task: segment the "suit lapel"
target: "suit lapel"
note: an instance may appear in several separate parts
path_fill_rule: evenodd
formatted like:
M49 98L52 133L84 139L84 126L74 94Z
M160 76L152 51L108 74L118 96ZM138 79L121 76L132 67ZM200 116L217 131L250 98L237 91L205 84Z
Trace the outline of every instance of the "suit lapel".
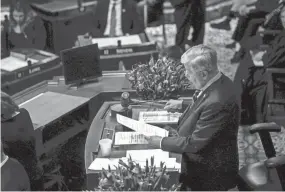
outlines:
M189 116L190 113L194 110L199 107L202 102L208 97L209 93L208 91L205 91L205 93L201 93L203 94L190 106L189 107L188 109L187 107L188 112L187 110L181 119L181 121L179 123L179 128Z
M191 113L192 112L200 106L210 94L211 91L220 83L221 83L222 80L224 76L223 73L220 78L207 88L197 100L189 107L188 111L186 111L181 120L179 123L179 125L178 130L185 121L189 116Z

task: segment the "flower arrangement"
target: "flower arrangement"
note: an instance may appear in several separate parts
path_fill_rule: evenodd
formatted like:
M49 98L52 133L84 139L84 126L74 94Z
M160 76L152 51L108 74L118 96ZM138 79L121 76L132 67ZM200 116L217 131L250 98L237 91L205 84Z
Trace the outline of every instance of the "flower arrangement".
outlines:
M117 166L115 171L111 171L110 166L108 170L102 170L99 185L94 191L176 191L180 185L173 185L168 190L165 186L169 180L169 176L166 172L166 167L161 161L159 169L154 164L154 157L151 158L150 166L148 160L146 160L146 164L144 168L143 168L138 164L133 161L130 156L128 159L128 164L121 160L119 161L119 165Z
M152 57L148 63L144 64L140 63L141 64L135 64L132 69L126 76L137 93L142 99L147 100L164 99L177 94L183 91L190 89L190 85L188 80L185 75L185 68L183 64L176 60L168 57L160 57L156 62L153 57Z

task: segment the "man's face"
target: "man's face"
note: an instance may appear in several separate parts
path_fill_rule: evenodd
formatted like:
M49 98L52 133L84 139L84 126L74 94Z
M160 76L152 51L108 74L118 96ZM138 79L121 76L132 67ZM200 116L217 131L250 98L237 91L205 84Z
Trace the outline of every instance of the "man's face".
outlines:
M193 84L195 89L201 89L205 84L205 79L206 79L204 75L203 76L204 72L194 69L191 64L189 65L185 65L186 70L185 73L186 76L189 81Z
M24 20L24 13L23 12L15 11L13 13L13 17L15 21L19 24L23 22Z

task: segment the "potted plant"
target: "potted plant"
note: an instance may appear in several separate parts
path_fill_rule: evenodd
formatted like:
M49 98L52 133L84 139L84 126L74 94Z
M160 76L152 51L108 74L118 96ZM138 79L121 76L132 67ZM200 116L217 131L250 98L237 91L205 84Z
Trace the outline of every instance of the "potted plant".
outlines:
M130 72L126 76L130 82L132 86L136 91L139 96L140 97L145 100L168 99L171 97L177 97L181 93L191 89L191 85L185 75L185 68L183 64L176 60L168 57L161 57L156 61L151 57L150 61L144 64L143 63L135 64Z
M137 163L133 161L129 156L127 164L121 160L119 161L119 165L117 166L115 171L112 171L109 165L109 170L102 170L99 185L94 191L176 191L180 186L175 184L170 187L166 185L169 179L169 176L166 171L166 166L161 162L159 167L154 166L154 157L151 156L150 165L147 159L144 167L142 167Z

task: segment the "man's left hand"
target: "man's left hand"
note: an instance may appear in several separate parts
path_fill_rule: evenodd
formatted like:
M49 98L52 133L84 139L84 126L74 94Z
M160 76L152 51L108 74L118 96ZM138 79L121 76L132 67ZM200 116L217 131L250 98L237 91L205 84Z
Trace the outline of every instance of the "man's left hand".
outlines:
M161 149L160 148L160 142L161 144L162 137L158 136L144 136L147 141L148 141L149 145L153 147Z

